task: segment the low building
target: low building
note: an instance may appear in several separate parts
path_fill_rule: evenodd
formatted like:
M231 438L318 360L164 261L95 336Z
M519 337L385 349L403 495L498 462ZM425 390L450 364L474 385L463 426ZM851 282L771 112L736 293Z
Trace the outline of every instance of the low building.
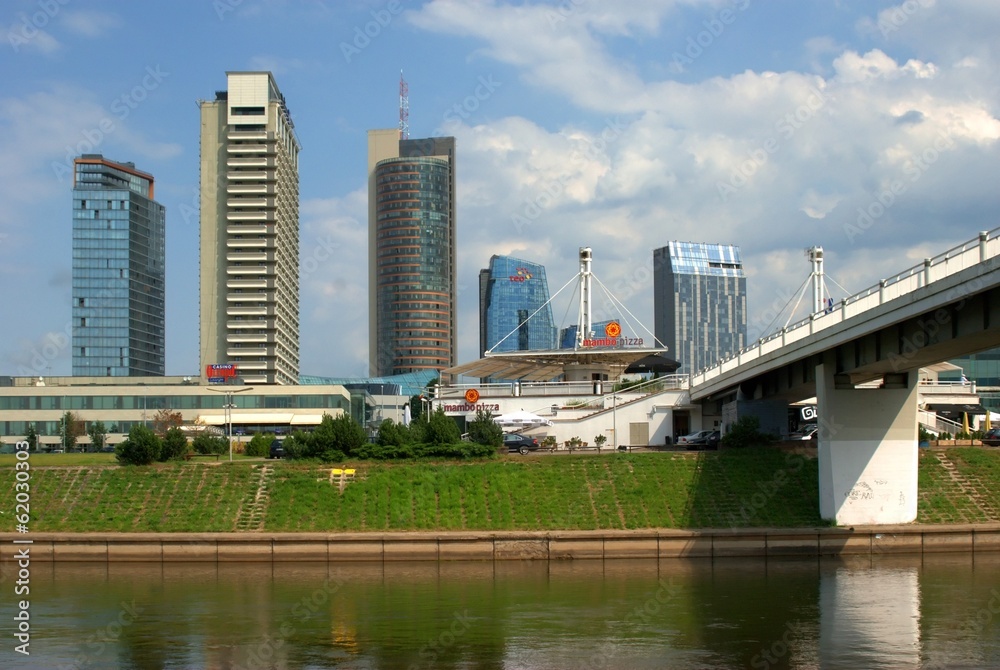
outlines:
M119 378L95 377L5 377L0 380L0 442L12 443L25 438L30 424L39 436L39 448L56 448L61 444L60 421L68 411L88 426L95 421L104 422L111 445L120 442L134 425L143 424L152 427L158 413L164 410L181 415L184 426L217 428L247 441L256 431L287 434L297 429L311 429L319 424L325 413L335 417L343 413L364 415L364 407L352 408L352 393L341 385L256 386L248 385L207 385L198 377L141 377ZM85 435L77 440L77 444L88 444L91 440Z

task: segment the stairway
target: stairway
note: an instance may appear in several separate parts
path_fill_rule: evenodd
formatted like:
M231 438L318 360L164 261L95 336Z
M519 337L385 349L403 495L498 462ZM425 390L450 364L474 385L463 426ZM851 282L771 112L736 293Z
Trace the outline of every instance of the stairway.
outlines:
M957 487L961 494L967 497L972 504L985 516L991 521L1000 521L1000 512L992 502L984 498L979 492L987 487L974 475L964 475L958 471L953 461L949 459L946 449L935 452L939 461L948 474L951 480Z
M259 477L257 486L255 491L248 493L241 505L235 525L235 530L241 532L255 532L262 531L269 499L268 486L275 470L271 464L265 464L259 467Z

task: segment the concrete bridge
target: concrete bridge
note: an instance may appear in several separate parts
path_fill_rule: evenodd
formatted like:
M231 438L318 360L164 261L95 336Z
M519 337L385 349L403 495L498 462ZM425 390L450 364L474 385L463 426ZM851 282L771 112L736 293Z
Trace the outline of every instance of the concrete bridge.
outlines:
M917 404L918 368L942 361L1000 346L1000 227L923 262L755 343L714 367L690 376L690 398L711 413L720 412L726 424L739 413L775 414L788 403L816 396L820 422L818 445L821 515L842 525L907 523L917 518Z

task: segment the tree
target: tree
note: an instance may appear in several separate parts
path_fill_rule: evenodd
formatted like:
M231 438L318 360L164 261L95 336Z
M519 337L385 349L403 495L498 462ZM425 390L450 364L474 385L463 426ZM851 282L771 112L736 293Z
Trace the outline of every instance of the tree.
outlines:
M152 421L153 425L153 430L159 437L163 438L169 429L175 427L179 428L183 423L183 418L181 412L172 412L166 408L158 410Z
M162 461L183 459L187 452L189 447L187 438L183 431L177 427L173 427L168 429L165 436L162 441L161 452L158 460Z
M85 432L84 427L84 422L79 419L74 413L67 411L59 422L59 434L61 438L61 445L65 450L70 451L75 448L78 438L82 436Z
M117 461L123 465L149 465L159 458L161 451L161 442L159 437L149 428L141 424L137 424L130 430L127 438L116 446L115 453Z
M29 444L29 451L36 451L38 443L38 437L37 433L33 424L27 425L25 441Z
M91 440L91 451L100 452L105 445L107 437L107 430L103 421L99 420L95 422L92 422L88 428L87 432Z
M385 419L379 426L378 433L377 444L381 446L401 446L409 442L409 433L407 427L401 424L397 424L391 419Z
M469 439L473 442L481 444L490 445L498 448L502 446L503 442L503 429L496 423L495 418L491 410L477 410L476 419L469 423L468 427Z

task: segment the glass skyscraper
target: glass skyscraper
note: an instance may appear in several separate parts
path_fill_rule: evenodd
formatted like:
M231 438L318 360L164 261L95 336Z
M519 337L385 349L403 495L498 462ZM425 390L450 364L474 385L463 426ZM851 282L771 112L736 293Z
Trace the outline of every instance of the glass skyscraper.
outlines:
M733 245L671 241L667 246L654 250L654 334L667 349L669 355L682 364L678 372L691 373L713 366L721 359L734 354L746 345L747 331L746 280L738 247Z
M72 296L72 372L74 376L161 376L165 374L165 208L154 200L153 176L135 169L133 162L117 163L97 154L86 154L74 160Z
M489 267L480 271L480 356L487 351L504 352L535 350L552 350L555 346L557 333L554 323L544 266L513 257L495 255L490 258Z
M455 213L455 138L400 139L399 130L371 130L369 134L369 276L370 308L369 369L373 376L397 375L428 370L441 370L455 365L457 344Z

